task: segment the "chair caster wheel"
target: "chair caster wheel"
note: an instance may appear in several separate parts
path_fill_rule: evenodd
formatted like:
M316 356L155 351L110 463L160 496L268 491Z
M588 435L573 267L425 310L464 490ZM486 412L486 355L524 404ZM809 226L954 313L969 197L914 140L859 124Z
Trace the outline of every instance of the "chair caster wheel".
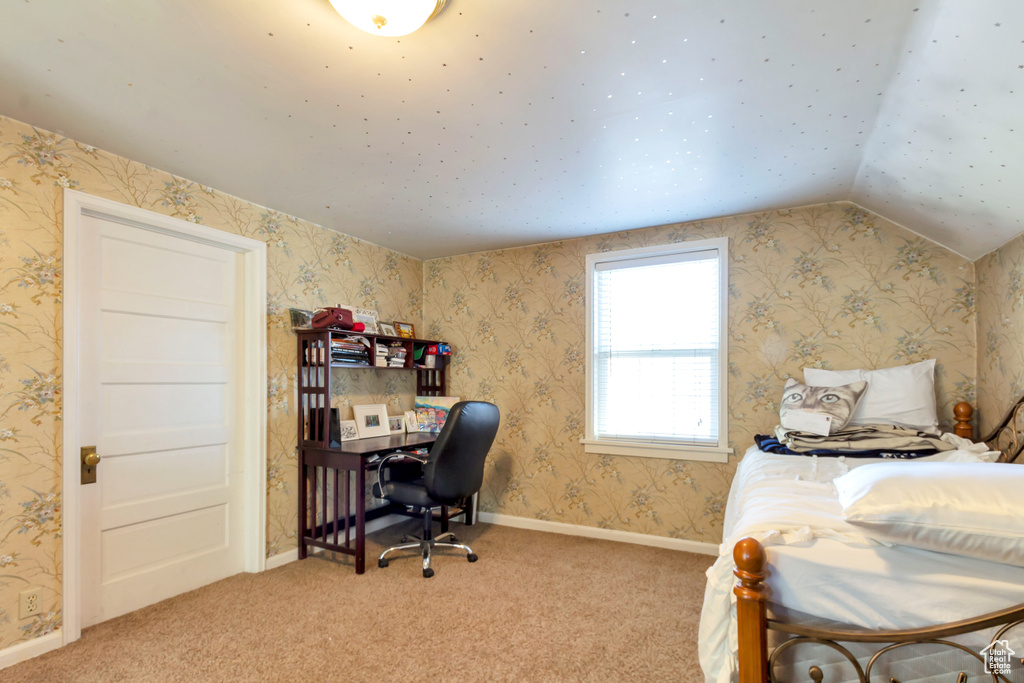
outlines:
M384 568L388 567L389 563L390 562L386 559L379 559L378 562L378 567L380 568Z
M457 538L453 535L452 535L449 540L449 542L453 543L457 543L459 542Z
M400 543L404 543L408 542L409 538L407 535L403 535L400 540Z
M478 556L474 553L470 553L468 554L467 555L467 560L472 563L472 562L476 562L478 560Z
M434 571L432 568L428 568L423 570L423 577L426 578L430 578L434 575Z

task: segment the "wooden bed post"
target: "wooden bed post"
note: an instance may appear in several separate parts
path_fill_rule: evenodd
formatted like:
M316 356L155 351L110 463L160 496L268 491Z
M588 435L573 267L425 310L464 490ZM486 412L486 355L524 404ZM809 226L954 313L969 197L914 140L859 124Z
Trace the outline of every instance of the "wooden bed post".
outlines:
M740 580L732 589L737 599L738 655L739 683L768 683L767 616L766 612L767 588L764 584L766 560L765 550L757 540L748 537L742 539L736 544L733 554L735 566L734 575Z
M968 402L959 402L954 406L953 410L956 422L954 426L954 434L960 437L973 440L973 428L972 424L973 408Z

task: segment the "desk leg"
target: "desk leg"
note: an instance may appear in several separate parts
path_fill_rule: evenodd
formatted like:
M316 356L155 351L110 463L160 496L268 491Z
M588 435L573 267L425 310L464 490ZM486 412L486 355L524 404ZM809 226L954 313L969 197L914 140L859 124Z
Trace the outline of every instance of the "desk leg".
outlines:
M365 521L365 485L366 481L365 468L361 465L356 468L356 489L355 493L356 503L356 548L355 561L357 574L363 574L365 571Z
M478 501L479 493L474 493L470 500L466 502L465 510L464 523L467 525L471 525L475 524L478 510Z
M307 508L307 488L309 485L309 478L302 453L300 448L298 468L299 469L298 524L298 560L306 559L307 555L307 549L305 541L306 531L306 525L309 515Z

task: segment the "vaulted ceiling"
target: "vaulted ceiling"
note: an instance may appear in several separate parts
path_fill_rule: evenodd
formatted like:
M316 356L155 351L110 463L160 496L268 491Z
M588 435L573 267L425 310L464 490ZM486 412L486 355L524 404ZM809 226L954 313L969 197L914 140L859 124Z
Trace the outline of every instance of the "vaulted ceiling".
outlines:
M423 259L591 234L834 200L851 200L973 259L1024 231L1023 172L1024 4L1007 0L859 0L850 3L809 0L452 0L438 17L410 37L382 38L362 33L344 21L326 0L0 0L0 113L272 208Z

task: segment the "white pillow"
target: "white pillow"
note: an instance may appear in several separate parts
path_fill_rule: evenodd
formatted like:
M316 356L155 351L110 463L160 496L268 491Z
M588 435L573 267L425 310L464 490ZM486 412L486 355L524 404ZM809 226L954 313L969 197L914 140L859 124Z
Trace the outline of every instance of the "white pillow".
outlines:
M867 531L873 538L893 543L1024 567L1024 466L1014 464L951 462L888 462L861 466L834 480L844 520Z
M854 425L877 424L890 424L922 430L936 430L938 425L934 384L935 359L914 364L875 370L860 370L835 371L812 368L804 368L804 383L813 386L836 387L859 381L868 381L867 392L859 403L850 424Z

